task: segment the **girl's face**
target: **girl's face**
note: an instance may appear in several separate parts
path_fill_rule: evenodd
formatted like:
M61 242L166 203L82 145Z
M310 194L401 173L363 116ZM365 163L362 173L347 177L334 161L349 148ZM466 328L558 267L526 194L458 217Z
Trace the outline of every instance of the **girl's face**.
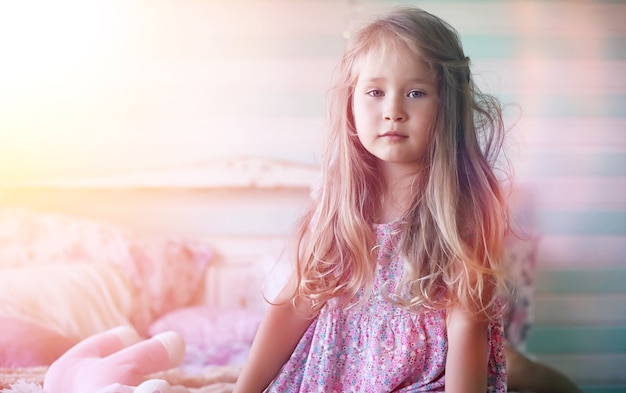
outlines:
M358 75L353 96L353 107L354 121L358 137L364 148L384 163L398 165L409 171L420 171L424 166L432 130L436 121L438 105L437 82L435 72L404 45L396 44L393 58L381 55L384 51L370 51L358 64Z

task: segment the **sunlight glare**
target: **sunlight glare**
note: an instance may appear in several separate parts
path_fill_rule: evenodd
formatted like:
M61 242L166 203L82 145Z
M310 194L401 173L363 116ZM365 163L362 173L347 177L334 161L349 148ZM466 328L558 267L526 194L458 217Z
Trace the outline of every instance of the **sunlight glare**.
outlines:
M80 130L65 126L76 117L84 116L109 100L110 82L119 79L119 75L130 62L131 46L126 44L129 34L125 17L130 9L129 3L118 1L105 2L101 1L60 0L55 2L41 1L26 1L4 2L0 5L0 50L3 55L0 69L0 164L4 167L24 167L24 161L33 158L20 156L20 151L31 150L33 146L57 145L59 141L68 141ZM73 152L66 151L59 154L69 154Z

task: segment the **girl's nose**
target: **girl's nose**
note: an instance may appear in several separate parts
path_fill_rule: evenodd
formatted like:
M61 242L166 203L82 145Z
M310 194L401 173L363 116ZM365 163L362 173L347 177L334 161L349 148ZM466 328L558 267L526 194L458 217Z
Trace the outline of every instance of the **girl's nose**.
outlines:
M390 112L384 115L385 120L388 120L396 122L400 122L405 120L405 116L401 113L400 112L396 113L392 112Z
M383 113L384 119L389 121L400 122L406 120L407 115L400 102L396 99L392 99L388 104Z

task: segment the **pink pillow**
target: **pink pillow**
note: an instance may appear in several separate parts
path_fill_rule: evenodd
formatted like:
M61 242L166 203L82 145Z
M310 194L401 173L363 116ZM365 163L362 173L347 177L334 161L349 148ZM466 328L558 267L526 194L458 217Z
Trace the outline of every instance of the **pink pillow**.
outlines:
M5 368L31 367L38 366L48 366L76 342L49 329L39 324L25 320L7 317L0 317L0 367Z
M156 237L150 238L137 238L130 246L129 250L133 260L133 267L126 267L131 269L131 276L140 293L136 294L141 298L144 311L149 312L149 323L166 313L179 308L199 303L203 294L206 272L213 258L213 250L205 243L188 239L169 237L160 238ZM139 321L134 321L140 331L142 330Z
M523 350L533 323L535 284L535 274L537 258L538 237L532 235L524 239L517 238L513 235L509 235L505 240L504 263L509 282L509 296L502 302L507 305L504 310L504 331L506 340L515 347Z
M259 312L246 309L232 309L204 306L195 306L180 309L169 313L158 319L150 326L149 331L150 336L169 330L179 333L184 339L187 347L184 365L201 367L211 365L242 364L246 357L263 315Z

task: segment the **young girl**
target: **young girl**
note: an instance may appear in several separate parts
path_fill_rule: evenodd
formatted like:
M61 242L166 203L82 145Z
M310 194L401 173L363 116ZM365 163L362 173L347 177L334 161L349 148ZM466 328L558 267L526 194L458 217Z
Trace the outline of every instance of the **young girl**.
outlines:
M329 133L322 163L322 180L311 207L299 222L295 272L265 316L234 392L464 392L505 392L505 364L501 318L496 292L502 281L499 265L502 239L508 225L507 208L493 168L502 145L503 129L500 106L492 97L480 93L472 80L468 59L464 54L456 31L443 20L419 9L399 9L363 28L352 38L342 58L329 103Z

